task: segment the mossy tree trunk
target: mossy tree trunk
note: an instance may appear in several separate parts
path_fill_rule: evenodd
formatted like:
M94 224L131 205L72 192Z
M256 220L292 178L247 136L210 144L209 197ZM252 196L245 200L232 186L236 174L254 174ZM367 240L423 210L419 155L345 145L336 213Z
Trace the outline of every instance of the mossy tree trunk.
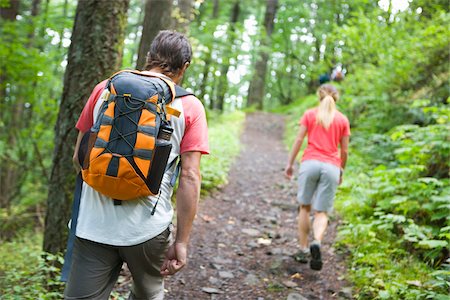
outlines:
M55 144L52 169L50 177L47 205L47 211L45 223L44 250L51 253L56 253L64 250L67 236L67 223L70 217L70 210L75 179L75 174L72 164L73 150L78 132L75 128L76 122L88 97L96 84L107 77L120 68L129 0L115 0L113 6L109 0L84 0L78 2L70 46L68 54L68 62L64 78L64 88L55 129Z

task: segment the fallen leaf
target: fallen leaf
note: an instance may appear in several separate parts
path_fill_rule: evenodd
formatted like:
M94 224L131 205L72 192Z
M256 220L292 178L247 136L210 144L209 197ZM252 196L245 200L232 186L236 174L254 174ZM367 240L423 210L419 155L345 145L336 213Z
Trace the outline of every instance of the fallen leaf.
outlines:
M224 292L219 290L218 289L206 287L204 287L203 286L202 291L209 294L221 294Z
M296 273L290 276L292 277L289 278L294 279L303 279L303 277L300 273Z
M206 215L202 215L201 217L205 222L209 223L213 221L214 221L214 217L213 217Z
M259 238L258 237L257 243L263 245L267 246L271 245L272 241L271 239Z
M282 282L283 284L284 285L289 288L293 288L298 286L297 283L294 282L289 280L286 280Z

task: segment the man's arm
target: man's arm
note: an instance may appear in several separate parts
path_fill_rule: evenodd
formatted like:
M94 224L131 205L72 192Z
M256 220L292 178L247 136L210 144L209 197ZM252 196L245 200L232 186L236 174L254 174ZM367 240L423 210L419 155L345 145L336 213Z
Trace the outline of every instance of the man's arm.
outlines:
M171 245L166 255L166 258L161 268L161 273L163 276L175 274L185 266L187 259L187 247L189 240L193 222L197 211L197 205L199 198L201 181L200 166L201 152L186 152L181 155L181 174L178 189L176 195L177 225L176 238L175 243Z
M73 164L77 174L81 171L81 167L78 158L78 153L81 141L84 134L83 132L79 131L77 138L75 147L73 157Z

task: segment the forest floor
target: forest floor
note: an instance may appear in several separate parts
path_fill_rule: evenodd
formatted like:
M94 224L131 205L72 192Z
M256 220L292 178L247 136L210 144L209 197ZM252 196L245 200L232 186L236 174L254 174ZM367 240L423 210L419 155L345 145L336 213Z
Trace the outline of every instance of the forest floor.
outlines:
M242 150L230 170L229 184L201 199L197 215L195 220L188 253L188 265L179 273L165 280L165 299L188 300L215 299L257 300L280 299L299 300L332 299L352 299L351 288L344 278L346 270L343 256L332 247L339 219L332 216L322 247L322 254L324 265L321 271L310 270L309 265L296 262L291 255L298 251L297 228L296 180L289 181L284 178L283 171L288 155L286 148L283 144L284 121L282 116L265 113L253 113L247 115L244 130L241 137ZM116 288L119 293L127 291L130 283L129 276L125 273Z

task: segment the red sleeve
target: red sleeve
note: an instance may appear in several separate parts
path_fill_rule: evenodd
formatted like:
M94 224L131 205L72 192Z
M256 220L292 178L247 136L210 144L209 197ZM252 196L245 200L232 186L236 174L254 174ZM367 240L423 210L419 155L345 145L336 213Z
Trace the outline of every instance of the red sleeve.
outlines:
M181 99L182 101L183 109L185 120L185 130L184 135L181 141L180 148L180 154L191 151L195 151L200 152L203 154L209 154L208 133L207 123L205 111L203 106L201 102L196 97L192 96L186 96Z
M310 122L310 115L311 115L309 110L305 112L302 117L299 123L301 125L306 126L304 127L309 128Z
M83 133L88 131L93 125L93 114L96 103L106 85L107 80L104 80L95 87L90 96L84 107L82 112L77 122L76 127L79 131L83 132Z

